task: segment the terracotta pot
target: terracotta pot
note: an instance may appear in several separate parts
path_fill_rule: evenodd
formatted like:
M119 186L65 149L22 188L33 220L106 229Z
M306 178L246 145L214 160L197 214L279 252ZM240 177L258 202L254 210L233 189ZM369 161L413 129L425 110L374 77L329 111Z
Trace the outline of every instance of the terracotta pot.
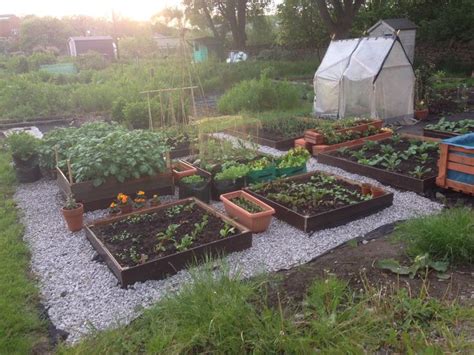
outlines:
M237 222L243 225L255 233L263 232L267 229L271 221L272 215L275 214L275 210L270 206L264 203L253 196L241 190L220 195L220 198L224 205L226 211L229 216L236 219ZM251 213L232 202L232 198L242 197L254 203L262 208L263 212Z
M188 163L184 161L178 161L178 162L174 164L172 171L173 171L173 175L175 182L176 182L185 177L189 176L194 175L197 173L197 169L195 167Z
M83 228L83 213L84 211L83 204L79 203L79 207L71 210L69 209L62 208L62 212L65 219L68 227L70 231L74 232L79 231Z
M119 206L120 210L122 214L131 213L133 210L133 206L130 204L126 204L128 205L123 205Z
M428 117L429 111L428 109L424 109L420 110L415 110L415 118L419 120L424 120Z
M371 188L373 187L370 184L366 183L362 183L361 186L362 193L363 195L367 195L372 193Z
M377 187L372 186L371 188L371 192L374 198L379 197L385 194L385 191Z

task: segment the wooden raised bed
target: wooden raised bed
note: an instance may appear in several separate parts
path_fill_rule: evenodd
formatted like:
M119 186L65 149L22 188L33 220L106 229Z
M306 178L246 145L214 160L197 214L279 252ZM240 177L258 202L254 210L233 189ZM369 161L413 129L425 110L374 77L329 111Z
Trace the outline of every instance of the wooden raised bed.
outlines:
M170 158L173 159L179 158L187 156L194 154L196 154L200 151L198 149L191 146L192 145L188 143L188 145L180 147L181 148L176 149L172 149L170 152Z
M338 134L345 133L351 131L363 132L369 129L369 127L374 127L378 129L381 129L383 125L383 120L374 120L374 121L357 125L356 126L340 129L334 132ZM324 133L319 132L317 129L312 129L305 131L304 140L308 143L314 145L320 145L324 144Z
M435 183L442 188L448 188L468 194L474 195L474 133L465 135L457 137L452 140L452 142L447 141L440 143L440 158L438 162L438 168L439 172Z
M276 213L275 216L293 226L307 233L327 228L335 227L349 222L353 220L373 214L392 205L393 201L393 194L374 186L369 186L380 193L375 197L370 200L361 202L315 215L303 215L276 202L246 188L244 190L275 209ZM285 180L301 182L308 181L315 172L308 173L284 179ZM362 184L352 180L346 179L336 175L324 173L351 184L359 186L362 192ZM364 188L369 187L365 183Z
M382 140L388 138L392 136L392 132L388 131L365 137L362 137L357 139L344 142L338 144L328 145L313 145L312 150L313 156L317 156L322 153L326 153L337 150L344 147L348 147L348 148L362 144L366 141L377 141Z
M110 269L119 281L122 287L139 282L162 279L174 274L194 263L203 261L209 256L215 257L234 252L244 250L252 246L252 235L250 231L236 222L202 202L194 198L187 199L165 204L136 212L135 214L139 214L150 213L176 205L181 204L185 201L192 201L200 207L208 212L223 220L237 229L240 233L230 237L225 238L206 244L167 256L145 262L145 263L131 267L122 267L112 254L94 232L94 227L115 222L128 216L122 216L112 217L87 226L85 228L87 238L99 254L103 258Z
M372 178L382 183L407 190L413 191L418 193L422 193L435 186L436 172L432 173L434 175L424 179L418 179L409 175L404 175L399 173L386 170L357 163L350 160L335 156L331 154L324 153L319 155L318 156L318 162L337 167L349 172ZM402 137L421 140L438 142L439 140L407 134L403 134Z
M226 133L244 140L250 140L261 145L268 146L280 150L288 150L293 148L295 139L303 138L303 134L299 136L280 140L274 140L267 138L262 137L253 135L244 131L251 126L241 126L236 128L230 128L224 129L225 134Z
M445 139L454 137L459 136L459 134L451 132L447 132L435 130L432 130L424 128L423 131L423 136L428 137L436 138L441 139Z
M73 194L75 199L83 204L85 211L107 208L120 192L130 195L132 195L141 190L150 196L154 194L165 195L170 195L174 194L173 174L170 170L156 175L143 177L138 179L128 180L122 183L112 178L96 188L91 181L74 183L71 183L60 168L56 168L57 177L57 181L62 194L66 196Z

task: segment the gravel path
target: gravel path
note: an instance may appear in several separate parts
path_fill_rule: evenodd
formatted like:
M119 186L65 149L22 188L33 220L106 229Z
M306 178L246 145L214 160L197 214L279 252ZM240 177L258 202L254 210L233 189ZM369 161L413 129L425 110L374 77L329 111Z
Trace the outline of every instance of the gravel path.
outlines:
M95 329L99 330L129 322L137 316L144 307L148 307L168 293L177 291L180 285L189 280L189 272L184 270L166 280L138 283L127 289L120 288L116 279L105 264L94 260L96 253L86 238L84 232L72 233L68 231L60 211L61 204L59 191L55 182L43 180L32 184L23 184L19 186L14 197L23 214L23 222L26 228L24 238L29 245L32 253L32 269L39 278L42 297L51 319L56 327L70 333L67 341L74 342ZM245 278L261 273L280 270L304 263L348 240L362 235L384 224L421 215L436 213L443 206L411 192L401 192L391 188L386 188L394 193L394 205L378 213L342 226L317 232L308 235L273 217L269 231L254 236L253 247L245 251L232 254L227 257L230 267L239 270ZM308 170L321 170L334 173L357 180L381 185L371 179L347 173L340 169L320 164L313 157L308 164ZM90 220L103 216L104 210L86 214L86 219ZM262 152L278 155L283 153L267 147L259 147ZM222 203L215 203L215 207L223 211ZM219 138L234 139L222 134L218 134Z

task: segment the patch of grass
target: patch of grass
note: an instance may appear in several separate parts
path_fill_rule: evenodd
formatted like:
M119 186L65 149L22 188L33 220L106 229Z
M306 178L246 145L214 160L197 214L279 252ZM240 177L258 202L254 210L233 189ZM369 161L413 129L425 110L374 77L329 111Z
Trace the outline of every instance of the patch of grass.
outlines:
M177 296L163 300L128 326L96 334L72 348L62 347L58 351L63 354L116 353L160 353L164 354L191 353L313 353L317 350L324 353L373 353L379 350L402 353L423 351L428 348L436 353L474 350L463 330L463 323L474 316L473 310L421 296L413 299L404 289L385 294L381 290L368 288L362 293L354 293L345 282L332 278L315 281L302 304L285 308L280 304L273 308L267 306L266 280L241 282L225 273L217 277L208 272L195 275L192 283L184 288Z
M44 324L40 321L36 307L38 292L34 284L28 277L29 261L29 255L28 250L22 239L23 228L18 221L17 211L12 198L14 182L14 176L10 164L10 157L0 150L0 287L0 353L10 354L17 353L25 354L31 352L33 347L44 340Z
M421 255L427 253L434 259L439 260L448 261L452 264L465 264L474 262L474 213L471 209L465 208L455 208L446 210L437 215L427 216L406 221L397 227L395 236L407 241L408 245L408 251L411 256Z
M218 109L221 113L228 114L234 114L242 111L255 112L260 112L268 110L286 110L294 108L298 105L302 96L299 88L287 82L281 81L277 82L263 76L259 79L246 80L239 83L232 88L221 97L218 102Z

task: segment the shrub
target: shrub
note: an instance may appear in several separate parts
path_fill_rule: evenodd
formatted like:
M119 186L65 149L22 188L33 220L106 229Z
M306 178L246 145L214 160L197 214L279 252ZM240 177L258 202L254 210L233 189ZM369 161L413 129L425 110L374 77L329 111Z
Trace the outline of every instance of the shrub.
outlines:
M149 118L147 102L141 101L135 102L130 102L124 105L123 110L123 116L125 123L136 129L143 129L149 127Z
M407 221L400 225L397 229L396 235L404 239L408 242L408 253L414 256L428 253L433 259L444 260L454 264L473 263L474 259L474 212L466 207L446 210L438 215L422 217Z
M297 106L299 102L299 89L287 82L274 82L263 75L259 80L251 80L243 81L224 94L219 101L218 106L219 111L225 114L237 113L243 111L259 112L274 109L278 109L285 110L293 108Z

